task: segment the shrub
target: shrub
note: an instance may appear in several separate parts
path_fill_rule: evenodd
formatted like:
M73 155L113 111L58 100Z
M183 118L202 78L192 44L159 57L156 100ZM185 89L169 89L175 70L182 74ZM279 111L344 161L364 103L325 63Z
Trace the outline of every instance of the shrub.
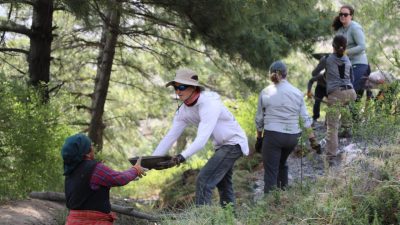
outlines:
M57 103L42 104L36 90L29 88L25 85L18 82L8 82L0 73L0 103L0 142L0 200L24 196L31 191L52 190L62 190L63 185L62 176L62 164L59 150L69 129L65 126L59 123L60 113L57 108Z

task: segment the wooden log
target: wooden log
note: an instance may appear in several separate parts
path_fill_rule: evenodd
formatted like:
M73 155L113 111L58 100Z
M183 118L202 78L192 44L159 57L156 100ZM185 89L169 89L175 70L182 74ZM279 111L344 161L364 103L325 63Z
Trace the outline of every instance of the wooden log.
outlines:
M153 222L162 220L160 216L152 215L146 213L140 212L136 210L131 207L127 207L114 204L111 204L111 210L114 212L137 218L144 219L149 221L153 221ZM65 195L64 193L56 192L31 192L29 195L30 198L45 200L61 202L65 202L66 200Z

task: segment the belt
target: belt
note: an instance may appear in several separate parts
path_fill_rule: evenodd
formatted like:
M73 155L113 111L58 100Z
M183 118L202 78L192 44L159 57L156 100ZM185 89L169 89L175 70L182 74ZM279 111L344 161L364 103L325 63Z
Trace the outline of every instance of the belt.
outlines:
M352 89L354 88L350 85L341 85L340 87L339 85L339 90L343 91L341 90L347 90Z

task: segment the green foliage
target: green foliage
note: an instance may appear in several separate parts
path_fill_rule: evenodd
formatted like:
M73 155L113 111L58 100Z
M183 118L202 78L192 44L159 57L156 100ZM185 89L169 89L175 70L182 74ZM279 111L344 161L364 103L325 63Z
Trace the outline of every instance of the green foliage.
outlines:
M0 104L0 190L0 200L11 198L24 196L31 191L52 190L62 190L63 185L62 176L62 163L59 150L69 130L65 125L60 124L60 112L57 103L42 104L36 91L29 88L17 81L10 82L5 79L4 75L0 73L0 100L3 104Z
M274 60L279 59L287 55L292 50L299 48L309 51L317 38L321 36L329 34L329 28L330 18L328 18L329 13L318 10L314 7L317 1L264 1L260 0L252 1L231 0L217 1L173 1L165 0L163 5L177 12L183 16L183 20L187 20L191 23L189 34L192 38L199 38L205 43L212 46L217 49L222 53L227 54L234 60L239 55L253 66L262 69L267 69L270 63Z
M356 115L353 124L353 135L365 145L362 148L372 145L383 146L398 141L399 135L398 131L400 124L400 87L399 82L395 82L382 88L385 94L383 98L378 97L373 100L365 102L361 101L355 104L352 109Z
M398 216L400 212L400 185L395 182L386 182L385 184L378 187L366 201L369 206L369 213L373 220L373 225L377 221L381 222L380 224L399 224Z
M227 101L225 103L231 112L234 114L235 118L238 122L247 135L251 137L256 135L255 134L256 130L255 123L255 116L257 108L258 94L258 93L252 95L245 98L239 95L236 96L235 100Z

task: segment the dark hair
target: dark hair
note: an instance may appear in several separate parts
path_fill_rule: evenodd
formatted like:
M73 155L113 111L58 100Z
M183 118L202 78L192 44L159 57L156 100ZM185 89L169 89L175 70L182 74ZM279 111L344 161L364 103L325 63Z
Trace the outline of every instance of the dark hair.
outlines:
M354 16L354 11L355 13L354 7L353 7L350 5L343 5L343 7L342 5L340 9L346 8L347 9L350 11L350 14L353 18Z
M284 77L282 76L282 72L280 71L275 71L277 72L272 72L270 75L270 79L274 84L278 84Z
M339 30L339 27L340 29L343 25L340 21L340 17L338 16L337 15L334 19L334 20L331 26L332 26L333 30L335 31Z
M340 20L340 17L338 16L336 16L333 21L332 25L331 25L334 31L336 31L340 28L344 26L343 25ZM349 10L350 11L350 15L354 18L354 12L355 12L354 8L350 5L344 5L339 9L345 8Z
M336 35L333 40L332 45L335 50L338 57L342 57L343 56L346 49L347 43L347 38L342 35Z

